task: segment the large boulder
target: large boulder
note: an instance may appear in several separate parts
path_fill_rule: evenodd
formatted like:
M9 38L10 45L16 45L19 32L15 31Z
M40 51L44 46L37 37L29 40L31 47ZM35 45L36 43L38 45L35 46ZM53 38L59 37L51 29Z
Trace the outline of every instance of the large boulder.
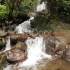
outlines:
M55 38L52 36L44 36L44 39L46 47L46 53L53 55L55 52L56 45L55 42Z
M18 40L19 36L18 34L12 34L10 35L11 45L12 45L16 44Z
M63 56L63 53L66 47L66 45L58 40L56 37L49 35L45 35L44 38L45 43L46 47L46 53L50 54L51 55L57 55L61 57Z
M8 61L11 62L21 62L26 60L27 58L26 54L22 51L18 49L12 49L14 50L10 50L6 52L6 56Z

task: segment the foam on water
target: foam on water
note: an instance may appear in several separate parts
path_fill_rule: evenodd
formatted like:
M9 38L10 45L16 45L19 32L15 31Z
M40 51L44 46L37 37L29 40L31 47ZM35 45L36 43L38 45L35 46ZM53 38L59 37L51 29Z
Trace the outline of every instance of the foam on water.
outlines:
M3 68L3 70L11 70L11 68L9 64L8 66Z
M34 17L32 17L28 20L23 22L24 23L19 24L19 26L17 26L15 30L17 34L18 33L22 33L27 32L31 32L31 26L30 21L34 19Z
M19 67L30 66L30 67L35 65L39 64L39 60L41 63L41 60L47 58L48 59L52 59L51 55L46 54L45 51L45 45L43 41L43 37L36 37L35 39L29 38L28 38L26 42L27 46L28 59L25 61L19 64Z

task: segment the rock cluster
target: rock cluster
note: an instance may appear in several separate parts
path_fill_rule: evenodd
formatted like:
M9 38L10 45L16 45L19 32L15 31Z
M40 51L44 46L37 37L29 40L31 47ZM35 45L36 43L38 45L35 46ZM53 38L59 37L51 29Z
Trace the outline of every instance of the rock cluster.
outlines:
M52 55L52 57L56 59L61 58L66 59L64 60L70 61L70 46L69 48L70 44L69 46L70 40L70 32L66 31L55 32L51 33L46 31L44 32L40 31L38 34L35 30L33 33L27 33L29 32L22 34L10 34L10 37L12 49L7 51L6 52L4 56L5 58L6 56L5 60L9 62L13 62L14 63L15 62L16 63L24 61L27 59L27 46L25 42L25 40L29 37L34 38L39 36L43 36L44 38L43 37L46 49L45 52L48 54ZM4 45L3 38L4 38L3 36L2 40L0 40ZM1 64L3 60L1 59L3 59L1 56L0 62L1 60ZM0 42L0 46L3 46L1 44Z

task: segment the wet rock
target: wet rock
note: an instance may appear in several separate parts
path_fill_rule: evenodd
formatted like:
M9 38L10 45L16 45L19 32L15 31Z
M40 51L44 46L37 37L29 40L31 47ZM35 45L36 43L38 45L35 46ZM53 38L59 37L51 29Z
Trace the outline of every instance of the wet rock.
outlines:
M58 54L61 55L62 55L62 53L64 50L66 46L66 45L60 42L56 37L49 35L44 35L44 37L46 48L46 53L53 55L57 54L58 56Z
M7 32L1 31L0 32L0 37L5 37L7 34Z
M29 33L28 37L34 38L38 37L38 34L36 33Z
M18 41L15 47L18 49L22 50L22 51L26 52L27 46L25 42L22 42Z
M56 48L55 53L59 55L63 56L63 52L65 51L66 47L66 45L64 44L58 44L60 45Z
M64 55L63 53L63 58L68 61L70 61L70 47L67 47L65 50Z
M19 34L19 41L20 41L24 42L28 37L26 33L22 34Z
M11 34L15 34L15 31L12 31L8 30L8 34L11 35Z
M45 43L46 47L46 53L53 55L55 52L56 45L55 42L55 38L52 36L44 36Z
M25 41L27 38L28 37L26 33L22 34L11 34L10 36L11 44L16 44L18 40L19 41Z
M26 54L22 51L18 49L12 49L14 50L10 50L6 52L7 60L11 62L18 62L25 61L27 58Z
M19 36L18 34L12 34L10 35L11 45L12 45L16 44L18 40Z

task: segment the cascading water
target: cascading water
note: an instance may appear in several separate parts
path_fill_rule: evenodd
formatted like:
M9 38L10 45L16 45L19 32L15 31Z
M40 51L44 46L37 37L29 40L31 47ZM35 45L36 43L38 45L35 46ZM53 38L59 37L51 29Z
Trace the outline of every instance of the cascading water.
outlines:
M5 50L2 52L4 52L11 49L10 41L10 37L8 37Z
M47 58L47 59L51 59L52 57L49 55L45 53L45 45L43 39L43 37L36 37L35 39L29 38L28 38L26 42L27 46L28 59L24 62L19 65L21 67L27 66L31 66L39 64L38 62L40 61L41 63L41 60Z
M39 36L41 37L37 37L34 39L29 37L26 41L27 47L27 53L28 59L25 61L21 63L20 62L18 68L19 66L19 70L21 67L21 70L25 69L23 68L26 67L28 68L29 66L29 68L38 64L39 64L39 60L41 63L41 60L47 58L47 59L51 59L53 58L49 55L45 53L45 44L43 40L43 37ZM22 26L22 33L27 32L29 32L30 25L30 20L33 20L34 18L35 17L31 17L29 20L29 21L26 21L19 25L23 25ZM19 34L21 31L19 32L20 29L16 30L18 31ZM19 27L21 26L17 26ZM27 28L28 26L29 28ZM23 27L24 27L24 28L23 29Z
M19 23L19 27L18 25L15 30L17 34L18 33L22 33L27 32L31 32L31 26L30 21L34 19L34 17L31 17L30 19L20 24Z
M42 4L38 4L37 9L37 13L39 11L46 10L46 5L43 1Z
M18 70L30 70L28 69L32 68L32 70L36 70L38 69L34 66L40 65L38 64L43 63L43 61L42 63L43 59L52 59L52 56L45 53L45 45L44 41L43 36L38 36L40 37L36 37L35 39L28 37L27 41L26 39L27 49L27 57L28 57L26 61L22 62L20 62L18 66L17 65ZM16 28L17 33L22 33L31 31L30 30L30 20L34 19L32 16L29 20L22 23L18 26ZM11 66L12 65L8 65L5 69L4 67L3 70L13 70ZM36 68L33 68L34 67Z

